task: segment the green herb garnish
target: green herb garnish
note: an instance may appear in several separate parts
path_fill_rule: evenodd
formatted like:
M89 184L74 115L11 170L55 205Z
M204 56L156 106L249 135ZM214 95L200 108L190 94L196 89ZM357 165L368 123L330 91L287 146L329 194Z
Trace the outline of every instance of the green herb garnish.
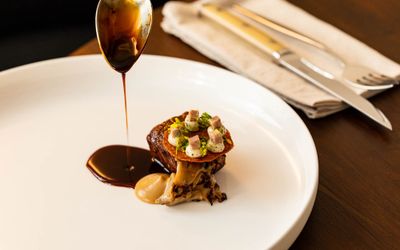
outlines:
M176 154L179 151L185 152L186 148L188 145L188 137L183 135L179 137L178 142L176 148Z
M207 142L208 144L207 138L203 137L200 137L200 149L201 157L204 157L207 153Z
M201 129L205 129L209 127L210 125L209 120L213 117L206 112L203 112L201 116L199 117L198 122L199 126Z
M179 120L179 118L175 118L175 119L174 123L171 124L169 130L171 130L171 128L176 128L180 130L182 134L188 134L190 132L186 127L184 122Z

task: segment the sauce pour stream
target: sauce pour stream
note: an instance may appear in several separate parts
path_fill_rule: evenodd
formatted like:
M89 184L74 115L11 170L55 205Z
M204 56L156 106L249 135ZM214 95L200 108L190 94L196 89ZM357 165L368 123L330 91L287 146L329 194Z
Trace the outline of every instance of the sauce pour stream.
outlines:
M148 172L151 165L151 160L148 151L130 146L128 108L126 74L141 55L147 41L149 35L152 22L152 8L150 0L100 0L97 7L96 16L96 30L98 43L101 51L106 61L113 69L121 74L122 78L124 101L126 140L128 146L118 145L107 146L98 150L88 159L87 166L95 176L103 182L107 182L114 185L134 187L137 178Z

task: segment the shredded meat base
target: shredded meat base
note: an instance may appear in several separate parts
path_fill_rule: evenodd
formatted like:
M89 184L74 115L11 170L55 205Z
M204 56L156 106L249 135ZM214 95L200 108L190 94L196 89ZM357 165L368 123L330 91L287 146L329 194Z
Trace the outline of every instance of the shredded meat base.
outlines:
M205 164L201 166L194 164L183 162L177 162L177 173L172 173L166 185L164 192L156 201L156 203L172 206L187 201L207 201L212 205L215 201L222 202L227 199L227 195L219 190L220 188L213 173L213 168Z

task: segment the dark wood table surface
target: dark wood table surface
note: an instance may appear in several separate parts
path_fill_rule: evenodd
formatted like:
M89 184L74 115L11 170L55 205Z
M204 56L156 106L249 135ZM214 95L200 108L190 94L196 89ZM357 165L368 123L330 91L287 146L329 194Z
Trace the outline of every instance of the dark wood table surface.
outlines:
M400 249L400 90L396 88L372 98L373 104L383 111L392 122L393 128L391 132L374 124L353 109L349 109L322 119L310 120L301 111L297 112L310 131L315 142L319 158L320 169L318 193L313 210L307 223L292 247L296 249ZM379 51L400 64L400 0L334 0L289 0L294 4L323 20L330 23ZM154 23L145 53L185 58L219 66L218 64L210 60L176 38L163 32L159 25L162 18L161 9L155 9L154 14ZM78 55L99 53L97 43L95 38L70 54Z

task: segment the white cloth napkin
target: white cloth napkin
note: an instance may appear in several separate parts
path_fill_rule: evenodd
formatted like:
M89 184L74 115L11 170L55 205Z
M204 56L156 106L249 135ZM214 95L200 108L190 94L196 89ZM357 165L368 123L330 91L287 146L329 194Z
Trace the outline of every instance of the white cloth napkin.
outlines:
M244 40L238 37L218 24L198 14L199 5L206 1L198 1L190 4L179 2L168 2L163 9L164 18L161 24L163 30L178 37L205 55L228 68L253 80L275 92L292 105L302 110L311 118L323 117L341 110L347 107L343 102L273 63L271 58ZM387 75L395 77L400 74L400 66L371 48L340 30L318 19L299 8L283 0L243 0L240 4L256 12L319 41L324 44L349 63L367 66ZM332 60L328 63L307 46L296 41L278 34L272 33L273 37L301 55L314 62L324 64L326 69L333 68ZM359 89L353 89L357 93L367 97L379 92L363 91Z

